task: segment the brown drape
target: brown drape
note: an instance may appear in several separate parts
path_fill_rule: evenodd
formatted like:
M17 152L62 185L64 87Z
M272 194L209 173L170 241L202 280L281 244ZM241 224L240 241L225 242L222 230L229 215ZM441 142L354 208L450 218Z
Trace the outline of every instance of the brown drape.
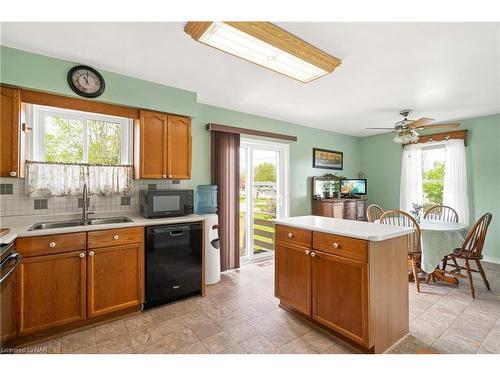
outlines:
M211 174L212 184L217 185L218 191L218 202L219 232L221 255L221 271L226 271L232 269L239 268L240 264L239 245L239 158L240 138L239 134L216 131L211 131Z

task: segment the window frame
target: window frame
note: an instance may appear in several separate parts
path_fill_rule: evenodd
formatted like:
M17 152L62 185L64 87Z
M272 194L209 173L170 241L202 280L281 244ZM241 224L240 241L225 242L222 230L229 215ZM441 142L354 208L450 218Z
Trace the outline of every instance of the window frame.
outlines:
M436 144L428 145L421 147L422 159L422 168L421 172L422 186L422 201L425 206L425 204L426 196L424 190L424 183L427 182L442 182L443 186L443 190L444 186L445 182L444 175L442 180L437 180L433 179L433 180L423 178L425 173L424 168L424 152L427 151L432 150L443 149L445 152L444 158L443 162L446 163L446 145L443 143L439 143L441 144ZM440 203L443 204L443 196Z
M26 104L25 110L27 122L33 124L32 130L29 134L27 155L28 160L45 162L45 117L63 117L68 119L79 120L83 122L83 133L82 137L83 149L83 160L77 164L89 164L88 159L88 121L92 120L110 122L119 124L123 130L120 133L120 165L132 165L133 159L133 119L115 116L61 108L30 104Z

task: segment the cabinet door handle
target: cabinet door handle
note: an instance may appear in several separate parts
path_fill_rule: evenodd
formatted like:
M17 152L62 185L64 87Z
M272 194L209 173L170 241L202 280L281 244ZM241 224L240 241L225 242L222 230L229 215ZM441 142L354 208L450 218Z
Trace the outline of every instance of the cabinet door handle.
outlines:
M50 242L49 245L49 247L54 248L56 245L56 243L54 242Z
M164 175L162 175L162 178L166 178L167 177L164 173Z
M289 232L288 234L288 238L292 238L293 237L293 233Z
M84 254L83 252L79 254L80 259L81 258L84 258L85 256L85 252Z
M119 236L115 234L113 237L114 240L118 240L119 238Z
M93 256L94 255L94 251L90 251L89 254L89 256Z
M315 257L316 253L315 255L315 252L311 252L311 257Z
M17 172L13 171L12 171L8 174L12 177L16 177L17 176Z
M305 254L308 255L309 255L310 251L309 250L305 250Z
M340 245L339 244L335 242L335 243L332 244L333 248L337 248L336 249L340 247Z
M167 176L170 178L172 178L172 175L170 174Z

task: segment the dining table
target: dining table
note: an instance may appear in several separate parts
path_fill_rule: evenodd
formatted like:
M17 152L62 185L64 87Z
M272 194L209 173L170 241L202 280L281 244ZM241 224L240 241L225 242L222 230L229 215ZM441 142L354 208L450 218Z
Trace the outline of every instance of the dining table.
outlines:
M426 273L434 280L440 280L449 283L458 284L458 279L452 274L446 272L446 270L439 269L439 266L444 257L449 254L455 249L461 247L467 235L469 227L467 224L427 219L421 219L419 225L421 232L421 247L422 251L421 264L421 269ZM376 223L381 221L377 220Z

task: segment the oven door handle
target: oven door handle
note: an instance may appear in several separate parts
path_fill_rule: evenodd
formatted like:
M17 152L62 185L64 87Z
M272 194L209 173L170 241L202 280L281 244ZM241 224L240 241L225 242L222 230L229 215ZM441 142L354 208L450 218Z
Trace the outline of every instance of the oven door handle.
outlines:
M15 262L11 269L2 277L0 279L0 284L1 284L6 280L8 279L10 275L14 272L19 265L21 261L21 257L22 258L20 253L12 253L6 258L2 264L0 269L3 269L5 266L7 264L14 260Z

